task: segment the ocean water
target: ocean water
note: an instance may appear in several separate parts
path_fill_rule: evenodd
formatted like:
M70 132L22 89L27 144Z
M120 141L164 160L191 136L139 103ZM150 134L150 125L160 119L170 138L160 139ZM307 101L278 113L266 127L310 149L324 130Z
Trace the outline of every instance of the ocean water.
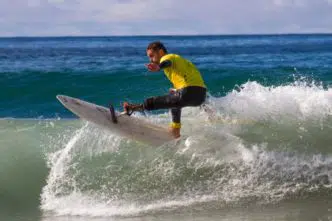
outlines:
M332 35L311 35L187 36L110 37L0 38L0 220L76 221L81 220L211 220L332 220ZM144 65L148 60L144 51L148 43L160 39L172 53L177 53L191 60L201 71L209 90L208 104L218 118L211 121L208 114L199 108L183 108L183 138L180 143L153 147L122 138L77 118L62 106L54 97L59 93L83 99L104 106L112 103L119 109L123 101L140 102L147 97L166 93L171 86L162 72L154 73L147 72ZM137 116L161 124L167 124L171 117L166 109Z

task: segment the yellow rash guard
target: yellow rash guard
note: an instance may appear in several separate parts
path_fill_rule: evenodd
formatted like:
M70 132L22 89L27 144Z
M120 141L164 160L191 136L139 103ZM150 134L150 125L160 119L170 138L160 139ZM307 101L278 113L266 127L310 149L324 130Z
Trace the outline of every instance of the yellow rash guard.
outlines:
M198 86L206 88L204 82L200 73L197 69L194 64L178 55L174 54L169 54L165 55L161 58L160 63L167 60L171 61L171 66L163 69L165 74L167 77L172 83L175 89L179 89L190 86Z

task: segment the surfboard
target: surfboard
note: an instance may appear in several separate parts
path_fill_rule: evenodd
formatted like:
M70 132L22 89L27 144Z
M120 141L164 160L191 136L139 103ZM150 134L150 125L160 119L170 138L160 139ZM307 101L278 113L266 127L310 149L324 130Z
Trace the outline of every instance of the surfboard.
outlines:
M87 121L102 127L120 136L150 145L156 146L160 146L170 141L174 140L174 138L168 131L167 126L158 125L148 121L147 119L143 119L135 116L129 116L126 114L92 103L76 98L64 95L57 95L56 97L62 104L66 108L79 117Z

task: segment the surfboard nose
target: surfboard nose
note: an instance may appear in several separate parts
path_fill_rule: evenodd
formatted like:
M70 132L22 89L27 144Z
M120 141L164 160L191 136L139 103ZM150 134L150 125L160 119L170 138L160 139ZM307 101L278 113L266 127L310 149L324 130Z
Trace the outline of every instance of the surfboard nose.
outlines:
M68 101L67 97L68 99L68 97L64 95L57 95L56 98L62 103L67 103Z

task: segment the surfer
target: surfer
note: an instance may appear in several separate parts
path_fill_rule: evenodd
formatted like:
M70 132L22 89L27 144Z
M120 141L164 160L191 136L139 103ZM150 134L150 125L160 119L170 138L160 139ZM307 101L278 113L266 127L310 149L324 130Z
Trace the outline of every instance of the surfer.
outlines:
M165 109L171 109L172 118L172 122L170 125L170 133L176 138L180 137L181 119L181 108L191 106L201 106L205 100L207 90L203 79L200 73L193 63L176 54L168 54L167 50L161 42L157 41L149 44L146 50L147 56L149 57L150 63L146 65L148 70L152 72L156 72L163 70L166 76L171 82L173 86L167 95L150 97L144 100L144 102L140 104L131 104L125 101L123 105L125 112L130 113L134 111Z

